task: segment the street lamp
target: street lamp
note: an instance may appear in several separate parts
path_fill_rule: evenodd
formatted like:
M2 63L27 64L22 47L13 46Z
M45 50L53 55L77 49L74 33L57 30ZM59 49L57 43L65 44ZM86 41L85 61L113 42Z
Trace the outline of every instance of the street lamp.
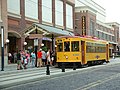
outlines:
M27 46L27 42L22 43L24 44L24 51L25 49L26 44Z
M9 39L6 39L6 43L9 43Z
M9 42L9 39L6 39L5 48L6 48Z
M4 28L5 27L1 26L1 71L4 71Z
M24 42L24 46L28 45L27 44L27 42Z
M43 47L44 45L42 42L41 46Z

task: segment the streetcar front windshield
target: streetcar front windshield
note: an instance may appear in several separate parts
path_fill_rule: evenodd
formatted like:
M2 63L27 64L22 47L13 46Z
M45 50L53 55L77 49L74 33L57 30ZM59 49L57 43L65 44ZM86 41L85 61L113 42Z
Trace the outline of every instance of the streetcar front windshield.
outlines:
M78 51L79 51L79 41L72 41L71 44L71 49L73 52Z
M63 50L63 43L58 43L57 47L57 51L60 52L64 51Z
M65 43L64 41L64 51L67 52L65 51L70 51L70 42L66 41Z

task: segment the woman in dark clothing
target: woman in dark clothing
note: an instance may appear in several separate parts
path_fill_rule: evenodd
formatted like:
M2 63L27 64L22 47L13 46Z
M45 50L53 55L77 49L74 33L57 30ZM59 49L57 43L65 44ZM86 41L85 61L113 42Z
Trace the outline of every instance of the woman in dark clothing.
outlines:
M21 64L21 52L20 50L17 54L17 70L20 70Z

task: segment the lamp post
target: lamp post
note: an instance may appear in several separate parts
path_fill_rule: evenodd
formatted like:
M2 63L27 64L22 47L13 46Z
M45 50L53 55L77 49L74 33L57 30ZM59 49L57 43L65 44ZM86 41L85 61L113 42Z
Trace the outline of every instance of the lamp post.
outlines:
M38 38L35 38L34 41L35 50L36 60L35 67L37 67L37 50L38 42Z
M52 33L52 39L51 37L52 41L52 53L54 50L54 35Z
M4 71L4 28L5 27L1 26L1 71Z

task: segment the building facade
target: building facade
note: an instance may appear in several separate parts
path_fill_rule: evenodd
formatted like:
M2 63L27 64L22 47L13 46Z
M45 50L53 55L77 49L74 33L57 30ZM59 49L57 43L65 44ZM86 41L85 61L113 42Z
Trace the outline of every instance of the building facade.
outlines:
M34 46L35 42L34 42L37 37L38 41L38 50L41 46L41 44L53 49L52 46L55 42L55 37L61 35L73 35L74 29L74 22L75 24L74 13L75 1L73 0L0 0L0 6L1 4L0 13L0 20L2 21L2 25L6 28L4 28L5 32L5 36L4 40L9 39L9 43L5 49L5 57L7 57L7 53L9 52L14 53L15 51L27 49L25 50L34 50ZM5 59L5 65L9 64L8 63L7 59ZM14 61L11 62L14 63Z
M75 0L75 35L86 35L99 38L99 39L106 40L109 42L110 46L110 56L112 56L112 53L118 51L119 49L118 45L119 39L119 24L116 22L106 23L105 20L105 9L93 1L91 0Z

